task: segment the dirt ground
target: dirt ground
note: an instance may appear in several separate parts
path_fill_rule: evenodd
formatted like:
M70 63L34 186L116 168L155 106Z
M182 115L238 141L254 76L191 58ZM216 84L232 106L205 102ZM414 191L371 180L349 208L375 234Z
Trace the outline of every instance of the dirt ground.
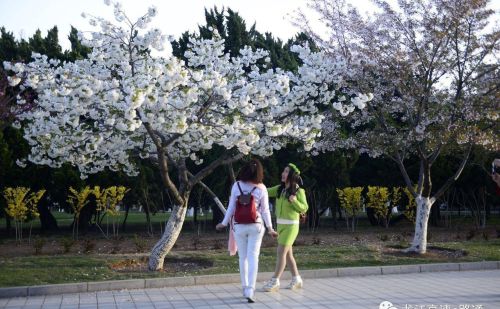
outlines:
M27 238L23 240L21 244L17 244L13 238L0 238L0 257L20 257L38 254L48 255L71 254L147 254L158 240L160 235L151 236L143 234L122 235L115 239L105 239L101 234L82 235L78 241L74 241L69 237L61 238L61 236L33 237L29 243ZM314 232L303 227L294 246L317 245L343 245L355 243L377 245L385 247L389 244L405 246L413 239L413 229L379 228L375 227L364 231L352 232L344 230L322 229ZM188 232L181 234L172 251L193 251L200 250L223 249L227 247L228 232L211 232L198 235ZM431 246L433 242L441 242L489 239L500 238L500 231L494 228L477 231L464 229L454 231L442 228L431 228L428 234L428 241ZM271 237L265 236L263 242L263 247L275 247L275 241Z

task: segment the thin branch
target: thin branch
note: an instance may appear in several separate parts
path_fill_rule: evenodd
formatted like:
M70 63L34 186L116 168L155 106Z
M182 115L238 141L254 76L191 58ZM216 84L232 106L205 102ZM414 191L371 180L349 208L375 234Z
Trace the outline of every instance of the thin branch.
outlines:
M149 123L144 123L145 128L152 139L157 149L158 155L158 163L160 168L161 174L162 179L165 185L172 194L173 194L174 198L179 205L183 205L184 200L180 192L177 187L169 177L168 166L168 155L162 147L162 143L158 137L154 132L154 131Z
M225 216L226 210L221 202L217 196L206 184L201 181L200 181L196 184L198 184L211 196L218 207ZM187 173L191 176L194 176L190 173Z
M470 154L472 150L473 143L471 142L470 142L465 154L459 167L453 176L450 177L431 199L431 204L447 191L449 187L458 179L464 168L469 158Z
M428 158L428 161L431 166L435 161L439 155L443 147L443 143L440 143L438 147L434 150Z
M199 182L207 176L216 168L222 165L224 165L232 163L237 161L244 157L244 154L240 153L232 157L224 156L222 156L218 159L212 162L207 166L200 171L195 175L193 177L189 182L189 186L191 187L198 183Z
M403 160L403 159L398 152L396 155L396 162L402 174L407 187L411 193L414 197L417 197L417 194L414 189L413 185L409 176L404 165Z
M424 161L422 160L420 160L419 171L419 178L418 182L417 191L416 191L418 195L422 195L423 190L424 178Z
M177 167L179 175L179 180L181 188L182 188L189 185L188 174L186 163L186 161L184 158L180 158Z

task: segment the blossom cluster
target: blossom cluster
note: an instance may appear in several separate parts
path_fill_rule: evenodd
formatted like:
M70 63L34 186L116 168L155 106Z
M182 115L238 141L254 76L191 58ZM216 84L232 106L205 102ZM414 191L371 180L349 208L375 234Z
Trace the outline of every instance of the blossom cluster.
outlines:
M313 53L306 47L295 47L303 64L296 73L264 68L257 62L269 60L267 51L244 47L236 58L224 52L224 40L215 35L213 39L192 39L186 55L187 64L175 57L167 58L152 55L151 50L162 50L167 38L157 29L149 29L148 24L156 14L156 9L152 8L135 22L131 22L118 3L107 2L114 7L116 25L102 18L87 16L91 25L100 27L100 31L81 37L92 50L88 58L71 63L52 60L43 55L34 54L32 62L23 65L6 63L5 67L15 73L11 83L23 81L22 87L32 87L37 93L36 107L18 117L24 125L24 136L31 146L29 160L35 163L58 167L67 162L77 166L83 175L100 171L107 167L113 170L122 170L131 175L137 174L133 161L138 155L142 158L157 157L160 150L166 152L170 158L189 158L197 163L203 163L202 153L215 145L265 157L292 140L302 141L306 150L310 149L320 134L325 106L329 106L345 115L357 108L363 108L372 97L338 92L348 71L344 63L332 60L321 53ZM21 97L17 103L24 103Z

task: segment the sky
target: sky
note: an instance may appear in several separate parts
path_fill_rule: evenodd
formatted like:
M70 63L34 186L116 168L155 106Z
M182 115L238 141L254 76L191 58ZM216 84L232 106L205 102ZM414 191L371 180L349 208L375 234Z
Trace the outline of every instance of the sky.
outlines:
M298 8L306 9L307 0L121 0L124 10L133 20L147 12L148 7L154 5L158 10L158 14L152 22L152 26L157 27L166 35L171 35L177 38L185 31L196 31L199 24L204 24L204 8L211 8L215 5L219 8L228 7L239 13L247 23L247 28L251 27L255 21L257 30L262 33L269 32L285 41L297 34L298 29L291 25L290 18ZM59 31L59 40L63 49L70 49L70 44L67 38L69 34L71 25L82 31L91 31L96 29L89 25L87 20L80 16L82 12L96 16L100 16L114 21L111 7L106 6L103 0L0 0L0 26L4 26L7 31L13 32L16 37L27 39L32 36L37 29L42 30L42 36L46 35L47 31L57 24ZM373 10L369 0L349 0L362 12ZM492 0L492 6L496 9L500 9L500 0Z
M263 33L270 32L276 37L286 40L294 36L299 31L292 26L286 14L291 14L299 7L306 8L306 0L169 0L121 0L125 11L133 19L147 12L148 7L154 5L158 10L158 15L154 18L152 25L161 29L164 34L173 35L176 39L182 32L197 30L197 24L204 24L204 7L213 8L215 4L218 8L229 7L240 14L247 23L248 28L256 22L257 30ZM82 31L88 31L95 29L89 25L87 20L81 17L82 12L114 20L111 7L106 6L102 0L0 0L0 26L4 26L8 31L13 32L16 37L28 39L39 27L44 37L50 28L57 24L59 31L59 39L63 49L69 49L69 42L67 38L71 25Z

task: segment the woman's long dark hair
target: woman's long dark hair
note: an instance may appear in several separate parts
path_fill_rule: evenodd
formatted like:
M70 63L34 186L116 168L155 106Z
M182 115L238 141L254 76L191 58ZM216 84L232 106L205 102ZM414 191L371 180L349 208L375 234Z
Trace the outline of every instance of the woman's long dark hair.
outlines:
M287 198L291 195L296 195L297 190L301 187L303 186L303 184L302 179L298 173L296 173L294 169L289 166L286 166L289 168L289 172L287 178L287 180L290 184L288 188L286 188L286 183L282 182L281 183L278 192L283 192L284 189L285 191L285 197Z

